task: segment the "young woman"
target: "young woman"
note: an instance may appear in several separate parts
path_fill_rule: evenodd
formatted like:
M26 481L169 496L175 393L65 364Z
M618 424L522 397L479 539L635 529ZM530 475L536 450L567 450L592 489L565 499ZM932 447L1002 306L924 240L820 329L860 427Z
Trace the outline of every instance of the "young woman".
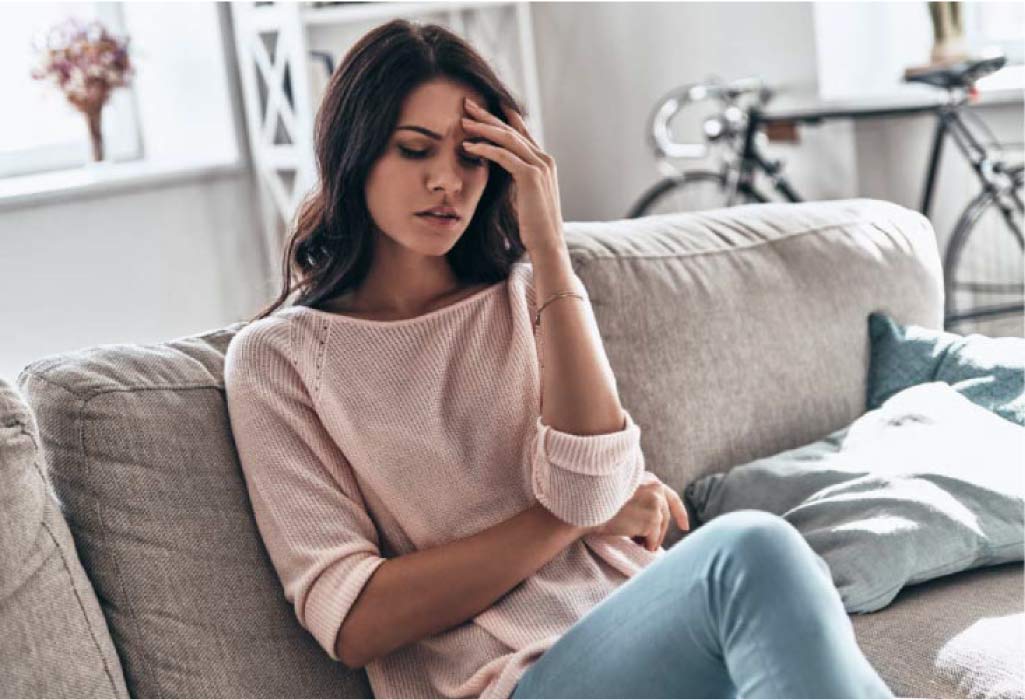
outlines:
M660 547L671 520L687 531L687 513L678 495L645 470L639 428L621 404L585 288L572 269L563 236L555 164L530 135L517 102L471 46L441 27L396 21L377 27L356 44L332 78L317 117L315 144L321 183L302 207L285 252L283 292L233 340L226 355L225 380L231 423L258 528L296 616L332 659L366 670L376 697L893 697L860 651L828 570L796 531L780 517L748 510L718 518L666 550Z

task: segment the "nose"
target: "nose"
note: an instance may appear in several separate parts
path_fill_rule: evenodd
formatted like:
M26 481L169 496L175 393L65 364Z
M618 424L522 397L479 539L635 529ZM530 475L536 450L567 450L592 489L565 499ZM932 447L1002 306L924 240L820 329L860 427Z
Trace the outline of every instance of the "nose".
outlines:
M427 185L430 191L442 191L456 193L461 191L463 179L457 160L458 156L451 154L434 160L427 177Z

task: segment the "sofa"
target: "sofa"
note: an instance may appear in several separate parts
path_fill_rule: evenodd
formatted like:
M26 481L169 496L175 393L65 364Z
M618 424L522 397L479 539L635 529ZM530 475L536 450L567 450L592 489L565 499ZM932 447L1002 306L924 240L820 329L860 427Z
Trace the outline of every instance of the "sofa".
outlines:
M0 695L13 697L373 697L364 672L332 662L294 617L258 534L231 436L221 375L225 351L244 320L217 329L152 345L103 345L39 359L24 367L15 386L0 386L0 665ZM865 316L877 309L904 323L940 329L943 307L940 263L932 227L922 215L889 202L857 199L797 204L761 204L624 221L566 223L565 232L574 268L588 289L623 404L641 427L646 466L679 492L700 477L816 440L864 413L868 341ZM876 613L850 616L864 654L899 697L1023 697L1023 565L1019 562L962 572L905 588L891 604ZM663 545L668 548L687 535L673 527Z

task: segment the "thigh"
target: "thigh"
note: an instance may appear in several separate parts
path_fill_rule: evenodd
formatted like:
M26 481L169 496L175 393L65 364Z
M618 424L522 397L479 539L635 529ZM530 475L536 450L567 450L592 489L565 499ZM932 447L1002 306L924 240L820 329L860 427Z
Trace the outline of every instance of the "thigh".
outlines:
M706 582L708 569L717 549L715 539L699 528L661 555L657 560L627 581L572 626L522 677L514 692L513 698L736 697L736 690L727 671L716 640L715 623L709 617Z
M719 517L695 530L587 613L523 674L513 698L566 697L802 697L835 698L892 697L891 693L859 649L850 622L825 563L790 524L778 516L758 511L737 511Z

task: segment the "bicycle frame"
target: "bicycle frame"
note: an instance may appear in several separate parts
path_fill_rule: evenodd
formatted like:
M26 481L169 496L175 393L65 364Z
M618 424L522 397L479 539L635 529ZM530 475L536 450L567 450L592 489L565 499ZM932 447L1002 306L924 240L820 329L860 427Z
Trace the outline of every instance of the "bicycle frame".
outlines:
M961 215L942 254L944 269L945 323L1022 312L1021 302L977 307L965 313L950 301L955 289L1020 295L1022 285L959 280L954 273L967 239L980 216L994 206L1021 248L1025 249L1021 225L1017 220L1023 212L1021 190L1024 165L1007 163L1002 157L993 157L965 122L979 118L962 108L975 96L974 79L1000 68L1005 61L1001 56L959 65L949 70L906 73L905 81L923 83L946 90L946 99L934 102L865 109L851 106L781 110L769 104L774 92L757 81L724 85L699 83L683 86L661 100L652 116L653 127L649 136L665 178L649 188L631 209L630 217L645 215L655 203L670 194L700 182L717 183L724 206L771 201L754 182L759 172L771 179L771 188L786 202L796 203L805 201L783 173L784 162L767 157L762 148L775 131L785 135L795 134L797 125L817 124L827 120L885 118L929 113L935 115L935 125L919 210L926 219L930 216L943 149L948 136L970 164L982 186ZM673 139L668 123L687 103L716 98L724 105L720 113L703 121L704 143L679 143ZM705 159L713 145L723 149L717 172L706 168L681 170L668 162L670 158ZM741 96L756 93L758 102L744 106L737 103ZM997 143L985 123L980 123L981 130Z
M962 96L944 103L933 105L857 111L828 111L788 114L765 114L759 106L748 109L748 121L743 136L744 143L740 155L739 173L737 177L737 190L753 198L766 199L756 189L753 182L755 173L758 169L771 178L775 190L788 202L800 202L804 200L780 171L783 167L779 162L767 159L758 149L756 135L769 124L814 124L833 119L861 119L900 116L933 112L937 118L919 212L928 217L932 204L943 145L948 135L971 164L985 191L996 195L1002 188L994 173L1003 172L1003 163L990 158L987 152L963 122L959 110L968 100ZM1010 205L997 198L998 204L1005 219L1020 240L1022 233L1013 222ZM1021 210L1022 203L1014 196L1017 208Z

